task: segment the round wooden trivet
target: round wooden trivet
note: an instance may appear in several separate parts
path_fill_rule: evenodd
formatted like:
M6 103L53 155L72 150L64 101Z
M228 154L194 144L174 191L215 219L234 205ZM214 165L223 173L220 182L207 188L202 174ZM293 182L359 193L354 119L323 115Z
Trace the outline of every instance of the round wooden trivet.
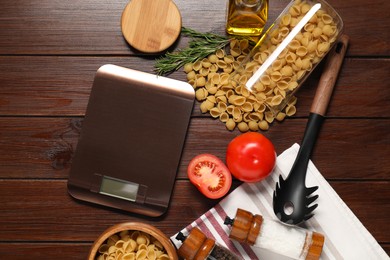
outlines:
M181 30L181 15L176 5L170 0L131 0L124 9L121 20L121 24L122 32L126 40L131 46L140 51L150 53L155 53L160 52L168 48L175 42L179 35Z

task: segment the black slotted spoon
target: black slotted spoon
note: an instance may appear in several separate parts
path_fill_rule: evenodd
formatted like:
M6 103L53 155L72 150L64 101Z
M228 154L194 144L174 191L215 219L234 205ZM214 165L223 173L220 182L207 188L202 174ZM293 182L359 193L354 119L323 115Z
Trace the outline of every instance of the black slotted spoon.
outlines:
M305 182L308 163L319 132L324 118L343 59L348 45L349 39L348 35L343 35L329 54L322 74L316 92L311 108L303 139L297 156L291 169L289 174L285 180L280 176L273 195L273 204L274 212L281 221L287 224L298 224L314 216L313 211L317 208L318 204L311 205L318 197L318 195L312 195L318 188L318 186L310 187L306 187Z

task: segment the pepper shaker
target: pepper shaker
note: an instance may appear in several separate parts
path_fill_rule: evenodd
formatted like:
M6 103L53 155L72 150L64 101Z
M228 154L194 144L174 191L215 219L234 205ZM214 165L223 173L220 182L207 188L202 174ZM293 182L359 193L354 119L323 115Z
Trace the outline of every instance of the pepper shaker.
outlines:
M179 256L183 259L188 260L215 260L219 259L230 260L240 260L240 258L230 251L222 246L218 244L213 240L206 237L202 231L195 227L192 229L187 237L183 235L183 233L179 232L175 239L182 241L182 244L177 251Z
M305 260L318 260L321 254L324 242L324 237L321 233L314 232L295 226L290 226L271 219L264 218L260 215L251 213L242 209L237 209L236 215L234 219L226 217L224 224L231 225L231 230L228 237L239 242L248 244L254 247L262 248L294 259Z

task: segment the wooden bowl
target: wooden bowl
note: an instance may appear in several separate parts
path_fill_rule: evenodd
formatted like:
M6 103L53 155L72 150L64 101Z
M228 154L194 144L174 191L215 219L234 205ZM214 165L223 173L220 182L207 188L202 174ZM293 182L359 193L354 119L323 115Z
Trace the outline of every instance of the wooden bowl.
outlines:
M113 226L105 230L97 239L94 243L90 251L89 255L88 260L93 260L97 257L99 247L111 236L118 233L122 231L141 231L148 234L153 237L161 243L171 260L178 260L178 258L175 247L173 245L170 241L168 237L161 231L153 226L144 223L136 222L127 222L125 223L121 223Z

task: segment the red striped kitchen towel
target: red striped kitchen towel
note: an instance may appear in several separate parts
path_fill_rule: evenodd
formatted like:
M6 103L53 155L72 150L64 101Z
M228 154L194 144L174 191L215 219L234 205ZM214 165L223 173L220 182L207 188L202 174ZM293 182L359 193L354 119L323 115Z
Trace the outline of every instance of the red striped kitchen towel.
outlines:
M307 186L320 186L316 192L319 196L317 201L318 205L314 217L305 222L305 228L325 234L325 243L321 257L324 260L332 259L343 260L389 259L389 257L377 242L333 189L312 163L308 165ZM272 206L272 197L276 182L280 174L285 178L289 172L299 149L299 145L295 144L278 156L277 163L274 172L266 179L257 183L244 183L234 190L219 203L182 230L185 236L195 226L199 228L209 237L214 239L221 245L231 250L244 259L259 259L286 260L291 259L262 249L256 248L230 240L228 236L230 227L223 224L226 215L233 218L238 207L254 214L260 214L265 218L276 219ZM171 239L178 248L182 244L173 236Z

